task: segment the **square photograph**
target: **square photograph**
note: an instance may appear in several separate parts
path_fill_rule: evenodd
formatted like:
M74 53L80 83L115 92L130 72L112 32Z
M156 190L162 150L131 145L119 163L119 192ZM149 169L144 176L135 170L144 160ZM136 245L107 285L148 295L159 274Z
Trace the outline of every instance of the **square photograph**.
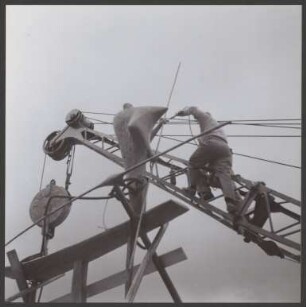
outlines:
M24 303L151 303L301 303L301 169L302 5L6 5L6 37L5 188L5 301Z

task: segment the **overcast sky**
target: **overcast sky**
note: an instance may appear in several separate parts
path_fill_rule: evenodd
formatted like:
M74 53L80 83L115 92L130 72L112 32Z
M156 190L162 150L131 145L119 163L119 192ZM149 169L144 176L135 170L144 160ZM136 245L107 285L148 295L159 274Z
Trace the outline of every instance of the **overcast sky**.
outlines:
M168 112L168 116L188 105L194 105L212 113L219 120L279 118L301 118L301 6L69 6L33 6L7 6L6 97L6 241L31 224L28 207L39 188L44 156L42 149L43 140L52 132L64 128L66 114L73 108L95 112L117 113L126 101L138 106L165 106L179 61L181 67ZM188 260L169 268L169 272L184 302L298 302L300 298L300 266L294 263L265 255L256 245L243 243L243 238L204 214L190 207L190 211L171 223L158 249L160 254L182 246L187 254ZM50 253L101 232L104 203L80 202L74 205L67 220L56 229L55 238L50 241ZM268 186L298 199L301 193L300 170L234 156L234 171L249 179L265 181ZM300 138L228 138L234 152L300 165ZM109 175L119 171L119 167L88 149L77 146L75 165L70 192L77 195L99 183ZM89 264L89 282L101 279L125 268L125 246ZM134 302L172 302L157 273L144 278ZM41 232L37 226L8 246L6 251L16 249L20 259L40 251ZM64 187L66 160L56 162L47 157L43 187L53 178ZM71 272L64 277L45 288L42 301L47 301L70 291ZM111 228L127 219L122 207L115 199L108 203L106 225ZM273 134L278 133L288 134L293 131L237 126L231 126L224 129L228 134L261 133ZM91 302L124 302L124 287L119 287L87 300ZM156 188L150 187L148 199L149 207L173 197L165 193L156 193ZM189 128L167 125L163 133L190 133ZM15 281L7 280L6 297L18 292ZM175 154L187 159L195 148L187 145ZM113 133L112 126L97 125L96 130ZM165 149L177 144L163 139L159 149ZM95 116L100 119L112 121L112 116Z

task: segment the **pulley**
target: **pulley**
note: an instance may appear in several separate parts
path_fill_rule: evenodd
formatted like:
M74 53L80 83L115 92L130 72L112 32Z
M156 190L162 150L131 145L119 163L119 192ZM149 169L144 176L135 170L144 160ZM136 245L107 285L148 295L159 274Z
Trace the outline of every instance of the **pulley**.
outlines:
M43 151L53 159L57 161L64 159L69 153L71 149L71 145L67 139L62 140L53 142L51 141L61 132L59 131L53 131L45 140L43 146Z
M42 218L47 214L59 208L69 201L70 193L62 187L56 185L55 180L51 180L51 182L46 187L36 194L30 205L30 217L34 223L38 220ZM67 217L70 211L71 203L46 218L47 224L48 222L48 227L53 228L61 224ZM44 220L41 220L38 224L38 226L43 227L44 225Z
M66 119L65 120L67 124L68 125L74 128L85 127L90 129L94 129L94 123L93 123L86 118L81 111L77 109L73 109L66 115Z

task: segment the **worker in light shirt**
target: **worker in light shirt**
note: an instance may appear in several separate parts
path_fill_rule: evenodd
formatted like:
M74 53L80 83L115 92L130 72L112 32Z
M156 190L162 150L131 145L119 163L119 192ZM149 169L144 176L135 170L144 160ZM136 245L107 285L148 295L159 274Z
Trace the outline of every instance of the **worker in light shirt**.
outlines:
M232 151L228 145L226 135L223 129L219 128L198 138L199 145L195 152L191 156L189 160L189 166L188 170L190 182L189 187L183 189L186 195L193 197L197 191L201 199L208 201L214 197L209 186L220 188L222 189L229 213L236 213L239 209L240 201L241 199L239 195L235 190L235 185L231 178L232 172ZM212 116L209 112L203 112L196 107L192 106L193 107L187 107L177 113L177 116L187 116L192 115L198 123L202 133L218 126L219 124ZM207 175L211 172L211 176Z

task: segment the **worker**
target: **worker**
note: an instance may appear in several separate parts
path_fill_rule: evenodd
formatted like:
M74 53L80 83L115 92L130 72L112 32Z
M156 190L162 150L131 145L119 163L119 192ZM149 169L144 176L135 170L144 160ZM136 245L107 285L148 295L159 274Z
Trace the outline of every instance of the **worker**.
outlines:
M235 185L231 178L232 172L232 151L228 145L226 135L222 128L218 128L198 138L199 145L195 152L190 156L188 171L190 181L189 183L189 187L184 188L184 193L192 198L197 191L201 199L207 201L213 198L214 196L211 190L210 186L220 188L222 189L225 199L227 207L227 211L234 214L238 212L240 205L241 199L239 195L235 190ZM187 116L192 115L200 125L201 133L213 129L219 125L209 112L203 112L196 107L192 106L193 107L187 107L177 113L176 116ZM208 176L210 172L212 176Z

